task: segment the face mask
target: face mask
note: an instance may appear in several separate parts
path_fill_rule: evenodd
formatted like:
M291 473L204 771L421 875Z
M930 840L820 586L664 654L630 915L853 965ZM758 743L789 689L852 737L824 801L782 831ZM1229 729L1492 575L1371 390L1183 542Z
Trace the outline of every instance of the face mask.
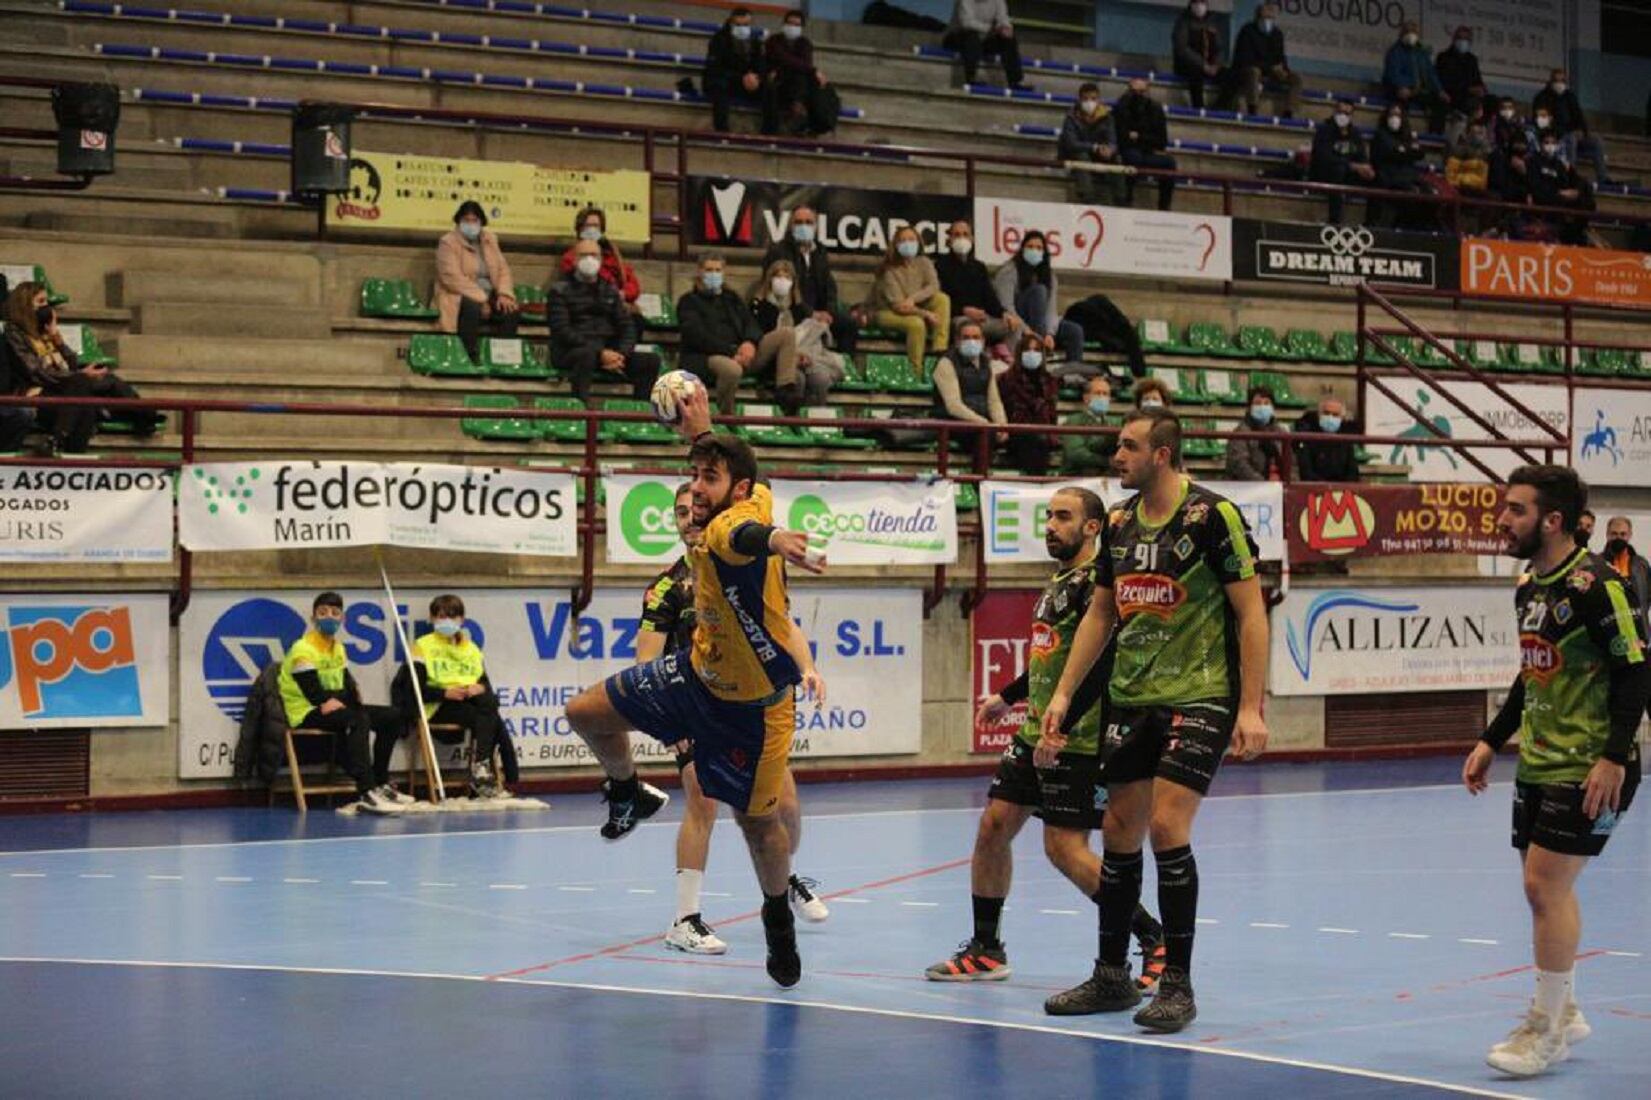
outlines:
M1110 397L1096 396L1098 397L1090 397L1087 401L1087 407L1090 413L1096 416L1100 416L1104 415L1109 411L1110 405Z
M1629 544L1627 540L1619 538L1607 542L1604 549L1607 558L1614 559L1628 550Z
M1569 86L1564 82L1557 82L1553 84L1553 89L1556 94L1563 95Z
M1260 23L1260 28L1263 33L1270 34L1274 28L1274 20L1262 20Z
M1081 110L1086 114L1094 114L1099 110L1100 104L1099 99L1085 99L1080 101Z
M475 222L461 222L458 227L462 236L471 241L476 240L479 236L482 228L480 224Z
M1499 117L1504 120L1511 121L1515 118L1515 112L1510 109L1507 109L1499 111Z
M1198 3L1191 6L1191 11L1195 18L1203 18L1207 13L1207 4Z
M813 223L793 224L792 231L793 239L800 243L812 243L815 238L816 227Z
M1334 123L1340 128L1346 128L1350 123L1351 117L1348 113L1342 112L1338 112L1333 115Z
M1267 424L1272 421L1274 413L1273 405L1256 404L1250 407L1251 418L1258 424Z
M1538 116L1535 121L1536 127L1539 129L1547 129L1549 126L1551 121L1549 117L1545 116Z
M446 638L455 637L462 627L461 621L452 619L435 619L432 625L436 633Z
M974 359L979 357L983 350L983 341L976 339L966 339L960 341L958 347L960 354L967 359Z
M599 272L601 265L601 257L587 255L579 257L576 261L576 269L579 274L587 279L593 279Z
M601 239L603 231L598 225L588 225L580 231L579 237L584 240L598 241Z
M1151 396L1142 399L1139 403L1139 407L1143 409L1161 408L1164 407L1164 402L1159 398L1155 396Z
M914 258L918 253L919 247L918 242L909 240L904 240L897 243L896 248L897 254L902 257L908 259Z
M748 40L751 36L752 30L750 25L735 24L731 26L731 32L734 38L741 41Z
M972 239L965 236L958 236L951 239L949 247L952 252L958 256L967 256L972 250Z
M785 38L793 41L801 37L803 29L801 25L791 24L785 24L782 31Z
M1321 430L1327 433L1333 433L1338 432L1343 422L1340 416L1325 414L1320 417L1319 420Z
M1390 131L1398 132L1402 127L1404 120L1400 117L1390 117L1387 121L1387 125Z
M1040 266L1043 262L1045 254L1042 249L1030 248L1026 248L1022 254L1023 258L1028 265L1035 267Z
M1578 547L1587 548L1592 532L1586 532L1579 528L1573 532L1573 540Z
M1027 369L1034 370L1041 369L1043 362L1042 352L1028 349L1021 352L1020 359L1022 366Z
M53 308L49 306L42 306L37 309L35 315L38 326L43 329L50 325L54 316Z
M1145 97L1147 94L1147 88L1143 87L1137 88L1132 86L1130 89L1131 94L1140 97Z
M1403 37L1404 44L1409 47L1416 47L1419 43L1419 35L1408 34Z
M771 293L777 299L787 299L792 291L793 280L783 276L774 278L771 282Z
M330 637L337 635L342 625L340 618L316 618L314 625L317 632L323 636Z
M1551 158L1558 156L1559 150L1559 146L1554 144L1547 144L1542 147L1543 154Z
M1453 48L1459 53L1467 53L1471 48L1471 42L1466 39L1457 39L1453 44Z
M706 291L715 294L722 290L724 282L724 273L719 271L709 271L701 273L701 283Z

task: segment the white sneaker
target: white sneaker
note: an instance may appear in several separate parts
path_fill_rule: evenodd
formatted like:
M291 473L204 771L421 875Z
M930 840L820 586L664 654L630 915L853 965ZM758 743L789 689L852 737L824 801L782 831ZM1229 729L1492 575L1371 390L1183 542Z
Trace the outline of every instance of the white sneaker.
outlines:
M1591 1034L1591 1026L1584 1017L1577 1003L1573 1000L1568 1002L1562 1015L1560 1023L1567 1045L1573 1046L1587 1039Z
M824 922L829 916L829 908L813 893L819 884L814 880L792 875L789 880L788 892L792 909L797 916L806 921L813 923Z
M728 947L703 920L697 912L674 922L663 940L668 948L686 953L705 955L721 955L727 953Z
M392 784L386 783L377 788L378 792L384 797L400 805L411 805L417 800L409 794L402 792Z
M393 801L388 799L377 788L361 794L356 804L359 812L383 816L396 816L402 812L400 806Z
M1532 1077L1545 1072L1550 1066L1566 1059L1569 1053L1564 1028L1549 1029L1549 1017L1533 1008L1528 1012L1524 1021L1501 1042L1493 1046L1486 1056L1487 1064L1503 1073L1519 1077Z

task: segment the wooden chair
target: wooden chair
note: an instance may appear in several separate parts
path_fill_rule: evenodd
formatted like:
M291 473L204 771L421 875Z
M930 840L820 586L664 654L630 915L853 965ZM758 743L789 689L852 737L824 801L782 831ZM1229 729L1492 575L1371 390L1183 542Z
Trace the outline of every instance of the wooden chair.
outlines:
M277 793L290 791L295 797L297 808L300 813L307 813L307 795L320 795L355 794L357 785L352 781L340 781L337 777L336 734L330 731L302 727L294 729L290 727L285 730L284 746L289 776L287 784L283 786L279 778L272 781L269 790L269 805L273 807ZM296 738L315 739L327 739L330 749L326 774L322 783L305 785L296 746Z
M416 747L409 760L407 777L408 793L417 798L420 782L428 790L434 787L433 775L438 765L436 760L427 757L423 747L423 739L415 734L413 738ZM467 780L474 757L474 740L469 729L457 724L434 723L430 726L433 742L444 745L464 743L464 756L462 777ZM494 775L500 775L501 761L499 750L495 747L493 758ZM420 778L421 764L424 775Z

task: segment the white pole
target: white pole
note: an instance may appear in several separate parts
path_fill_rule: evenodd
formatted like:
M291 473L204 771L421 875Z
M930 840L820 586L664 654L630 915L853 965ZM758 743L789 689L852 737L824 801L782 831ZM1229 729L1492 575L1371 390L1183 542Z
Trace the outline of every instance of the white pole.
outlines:
M384 562L381 548L375 546L375 556L385 591L387 612L396 629L409 669L409 673L415 698L420 738L425 760L431 771L433 801L442 802L446 798L440 763L436 753L423 701L421 688L414 670L413 649L405 626L400 615L395 595Z

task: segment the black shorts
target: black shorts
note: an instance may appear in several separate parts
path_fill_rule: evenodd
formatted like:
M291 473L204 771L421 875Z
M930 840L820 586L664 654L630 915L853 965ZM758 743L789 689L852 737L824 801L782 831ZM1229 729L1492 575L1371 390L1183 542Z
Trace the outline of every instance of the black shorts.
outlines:
M1108 784L1123 784L1158 777L1205 795L1230 743L1236 719L1236 707L1231 700L1215 700L1175 706L1155 706L1140 708L1112 706L1103 732L1100 758Z
M1512 846L1524 852L1531 843L1555 853L1593 857L1602 852L1616 824L1629 808L1640 781L1640 764L1636 759L1628 767L1616 812L1604 810L1598 818L1590 819L1582 811L1584 792L1582 783L1546 784L1516 783L1512 820Z
M1016 805L1031 807L1045 824L1061 828L1088 830L1101 828L1106 800L1105 788L1099 783L1099 762L1095 756L1075 753L1060 753L1054 768L1038 769L1033 764L1034 747L1015 736L1004 752L988 793L989 797Z

